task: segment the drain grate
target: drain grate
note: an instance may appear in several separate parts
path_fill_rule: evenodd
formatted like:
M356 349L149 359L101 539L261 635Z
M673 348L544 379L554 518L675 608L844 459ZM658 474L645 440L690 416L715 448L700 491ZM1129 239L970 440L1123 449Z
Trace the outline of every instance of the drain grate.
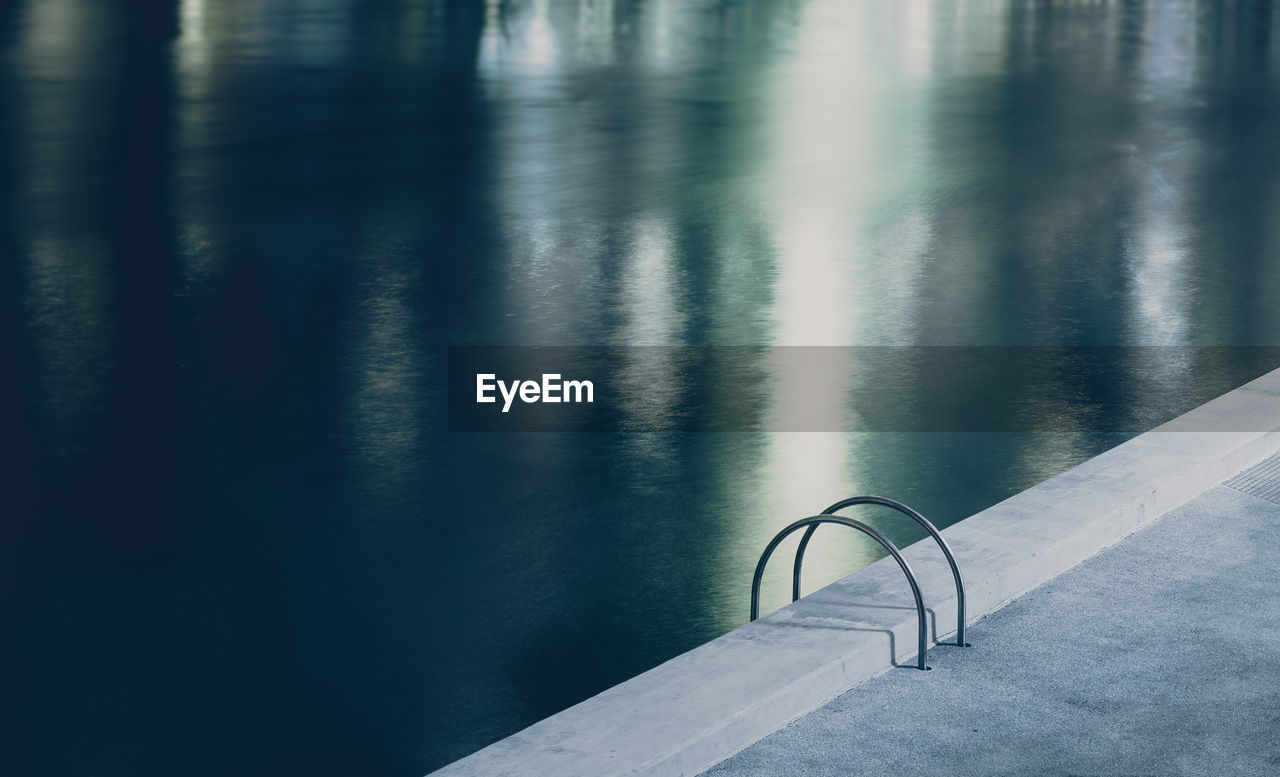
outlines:
M1275 503L1280 505L1280 454L1276 454L1225 481L1225 485L1250 495Z

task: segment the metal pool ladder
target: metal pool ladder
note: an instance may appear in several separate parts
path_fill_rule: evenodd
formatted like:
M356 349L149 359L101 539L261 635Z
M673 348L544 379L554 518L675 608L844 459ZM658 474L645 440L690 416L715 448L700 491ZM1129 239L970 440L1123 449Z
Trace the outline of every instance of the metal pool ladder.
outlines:
M874 539L889 552L907 577L915 600L918 618L918 669L926 671L927 630L926 611L916 576L896 545L875 528L856 520L834 514L845 508L863 504L886 506L913 519L924 528L940 547L952 571L957 593L957 634L955 643L937 643L965 647L969 646L965 639L965 595L961 573L950 548L935 526L918 512L897 501L877 496L855 496L835 503L820 514L801 519L789 525L779 532L767 546L756 567L752 585L750 620L758 619L760 590L764 570L771 555L785 538L802 528L806 529L797 549L793 567L793 602L800 598L802 564L808 543L819 526L824 523L833 523L853 528Z

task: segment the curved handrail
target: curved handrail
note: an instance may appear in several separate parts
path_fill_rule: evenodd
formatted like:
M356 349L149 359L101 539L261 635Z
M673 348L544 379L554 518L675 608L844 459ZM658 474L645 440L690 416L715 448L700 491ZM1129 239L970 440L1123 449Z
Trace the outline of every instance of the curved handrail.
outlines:
M809 526L813 528L822 523L835 523L856 529L876 540L893 556L908 579L915 600L918 617L918 669L923 670L931 669L926 665L927 635L926 612L918 583L911 568L896 546L876 529L853 519L829 514L823 514L798 520L785 528L768 544L759 561L754 576L752 586L750 620L758 619L760 591L764 570L772 553L786 537L803 527Z
M831 515L844 508L861 504L871 504L889 507L912 518L924 528L940 547L952 571L957 591L957 634L955 643L940 643L967 647L965 640L965 626L966 618L965 593L961 574L951 549L935 526L919 513L904 504L888 498L868 495L852 497L839 501L823 511L822 515ZM802 563L807 546L818 526L816 523L810 526L802 537L796 553L793 569L793 601L800 599Z

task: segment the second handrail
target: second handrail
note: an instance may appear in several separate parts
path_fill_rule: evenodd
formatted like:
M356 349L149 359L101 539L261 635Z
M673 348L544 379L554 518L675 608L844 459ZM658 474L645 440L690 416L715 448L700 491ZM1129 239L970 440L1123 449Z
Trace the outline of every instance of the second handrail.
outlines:
M851 527L873 538L893 556L908 579L915 601L918 617L918 657L917 668L921 670L931 669L925 664L928 638L926 612L920 589L913 571L896 546L878 530L853 519L830 514L823 514L798 520L780 531L765 549L758 563L752 583L750 621L758 618L761 583L767 562L774 551L786 537L803 527L810 527L809 535L820 523L834 523Z
M900 502L879 496L868 495L851 497L837 502L823 511L822 515L831 515L844 508L861 504L871 504L889 507L912 518L925 529L941 548L952 571L957 591L957 635L955 643L940 643L965 647L970 646L965 641L965 624L966 618L965 593L961 574L951 549L935 526L918 512ZM796 554L793 569L793 602L800 598L802 564L807 545L818 527L819 523L812 523L801 538Z

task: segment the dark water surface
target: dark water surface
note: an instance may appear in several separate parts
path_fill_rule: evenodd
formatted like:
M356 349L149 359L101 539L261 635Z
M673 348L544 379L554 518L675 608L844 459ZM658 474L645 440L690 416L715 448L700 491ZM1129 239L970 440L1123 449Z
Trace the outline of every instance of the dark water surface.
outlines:
M1080 420L1070 407L1103 402L1121 416L1150 407L1186 408L1276 366L1252 351L1191 351L1158 370L1043 378L1065 398L1024 431L449 433L445 397L449 345L1280 346L1280 14L1265 3L1103 3L631 0L0 0L0 420L7 459L0 531L0 772L9 775L420 775L743 623L755 557L778 527L858 491L898 497L949 524L1097 453L1138 430ZM652 374L657 412L743 401L730 387L700 384L692 394L659 365ZM812 556L808 582L817 587L875 557L857 541L833 535ZM949 383L924 369L903 394L926 400ZM770 608L784 601L784 564L768 579ZM812 401L844 409L841 381ZM755 412L776 410L767 388L747 397ZM902 543L916 535L883 522Z

